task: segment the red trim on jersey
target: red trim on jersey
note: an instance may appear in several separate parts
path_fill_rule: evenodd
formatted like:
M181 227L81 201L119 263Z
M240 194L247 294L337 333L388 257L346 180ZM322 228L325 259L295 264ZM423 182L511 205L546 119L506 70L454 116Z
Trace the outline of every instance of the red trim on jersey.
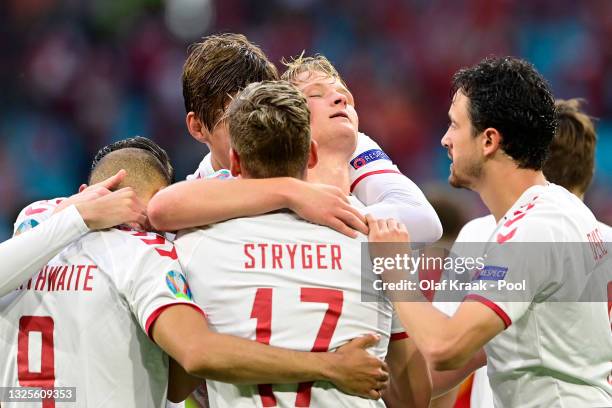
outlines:
M477 301L488 307L492 310L501 318L505 325L505 329L509 327L512 323L510 317L506 314L504 310L502 309L496 304L490 300L482 296L475 294L468 294L463 300L468 299Z
M371 175L380 174L390 173L401 174L399 171L390 169L384 169L382 170L378 170L365 173L360 176L351 184L350 188L350 192L353 192L354 189L359 182L365 178Z
M202 314L205 318L207 314L198 306L196 304L183 302L176 302L174 303L166 304L157 308L149 317L146 322L145 327L145 331L149 337L153 340L151 330L155 322L160 315L168 308L172 306L180 305L184 305L192 307Z
M392 333L390 337L390 341L402 340L410 337L409 336L407 333L408 332L400 332L396 333Z

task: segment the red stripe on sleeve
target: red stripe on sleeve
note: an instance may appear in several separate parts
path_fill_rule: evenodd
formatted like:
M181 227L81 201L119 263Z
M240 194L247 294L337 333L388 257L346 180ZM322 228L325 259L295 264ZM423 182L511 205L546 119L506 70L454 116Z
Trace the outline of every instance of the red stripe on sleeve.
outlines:
M390 341L402 340L410 337L409 336L406 332L399 332L397 333L392 333L390 337Z
M464 299L468 299L477 301L488 307L496 313L502 320L505 326L505 329L509 327L512 323L512 321L508 315L496 304L490 300L486 298L479 295L473 294L468 294Z
M148 318L145 325L145 331L151 340L153 340L151 330L155 322L160 315L168 308L173 306L182 305L188 306L192 307L200 313L206 318L206 315L201 308L196 305L192 303L180 302L166 304L157 308Z
M372 175L390 173L401 174L399 171L390 169L385 169L381 170L378 170L365 173L360 176L351 184L350 188L350 192L353 192L354 189L359 182L365 178Z

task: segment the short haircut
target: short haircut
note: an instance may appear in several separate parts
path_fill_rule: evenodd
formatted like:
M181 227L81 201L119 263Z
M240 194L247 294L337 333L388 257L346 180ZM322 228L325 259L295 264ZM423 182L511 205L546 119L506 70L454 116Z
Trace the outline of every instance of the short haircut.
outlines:
M541 170L555 132L556 120L553 95L547 82L529 62L512 57L489 57L472 67L459 70L453 77L452 95L459 91L469 98L468 113L474 128L474 135L490 127L498 130L502 136L501 149L518 164L519 168Z
M212 35L204 38L202 42L192 44L189 48L189 54L183 68L182 78L183 94L186 112L193 111L207 129L211 131L223 116L225 108L231 97L251 83L266 80L278 80L278 71L258 46L248 41L244 35L227 33L229 34Z
M307 167L310 148L310 113L305 97L295 86L285 81L265 81L247 86L231 103L227 112L231 145L240 157L241 165L252 178L286 177L302 178Z
M173 180L173 169L167 154L159 145L147 138L141 137L135 137L116 142L101 149L96 155L93 161L88 183L94 184L114 175L121 169L127 170L127 176L118 188L122 188L128 186L139 192L149 191L153 185L169 185Z
M550 154L543 167L544 174L549 181L562 186L569 190L577 191L582 194L586 192L593 178L595 157L596 135L593 119L581 110L582 99L571 99L569 100L557 100L556 104L558 125L556 133L550 148Z
M283 60L282 62L286 67L286 71L282 74L281 79L288 81L294 84L298 82L297 77L304 72L319 72L326 76L334 79L338 79L348 90L348 87L333 65L325 56L318 54L312 57L304 57L304 52L300 56L291 58L290 60Z

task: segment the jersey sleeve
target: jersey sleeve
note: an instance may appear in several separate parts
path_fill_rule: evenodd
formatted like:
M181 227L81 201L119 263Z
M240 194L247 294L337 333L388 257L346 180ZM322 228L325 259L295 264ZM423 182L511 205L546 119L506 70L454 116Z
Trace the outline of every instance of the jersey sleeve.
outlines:
M349 163L349 169L351 185L351 192L363 203L368 206L367 212L378 218L394 218L405 224L411 235L413 242L435 242L442 236L442 227L436 212L416 184L402 174L376 142L364 134L359 133L358 140L358 146Z
M32 203L20 212L14 225L13 235L15 236L35 227L51 217L55 209L65 198L57 198L50 200L43 200Z
M180 304L191 306L203 313L193 301L191 290L179 264L176 250L173 244L161 236L154 233L138 232L125 232L140 242L126 243L122 257L114 257L115 264L123 262L123 256L128 256L135 260L125 268L120 268L123 274L116 277L119 291L127 301L132 312L143 329L151 338L151 330L156 320L167 307ZM135 254L129 254L124 251L128 247L135 251Z
M0 244L0 257L3 261L3 266L0 270L0 297L14 289L37 272L51 259L66 247L89 231L77 208L73 205L44 220L38 217L40 224L35 228L20 234ZM50 214L52 212L45 209L45 212Z
M408 333L405 330L399 318L394 309L392 316L391 334L390 339L391 341L400 340L404 339L409 337Z

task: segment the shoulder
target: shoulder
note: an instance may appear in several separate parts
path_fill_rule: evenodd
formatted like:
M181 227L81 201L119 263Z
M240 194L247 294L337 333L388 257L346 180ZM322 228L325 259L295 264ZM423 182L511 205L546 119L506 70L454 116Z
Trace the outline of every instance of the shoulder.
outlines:
M49 200L42 200L34 202L25 207L19 214L14 226L14 233L17 235L37 226L41 222L51 217L55 209L65 198L62 197Z
M591 212L580 199L560 186L552 184L542 188L510 210L501 222L495 238L499 244L509 240L539 242L582 241L586 238L586 233L596 228L596 220Z
M124 254L131 258L137 258L140 256L154 256L176 260L177 256L174 244L164 236L154 232L140 231L127 227L121 226L109 230L98 232L98 236L102 237L108 246L119 254Z
M598 222L600 231L601 232L604 239L604 242L612 242L612 227L604 223L600 222Z
M460 231L456 239L457 242L483 242L487 241L496 228L497 224L493 215L490 214L485 216L476 218L466 223Z

